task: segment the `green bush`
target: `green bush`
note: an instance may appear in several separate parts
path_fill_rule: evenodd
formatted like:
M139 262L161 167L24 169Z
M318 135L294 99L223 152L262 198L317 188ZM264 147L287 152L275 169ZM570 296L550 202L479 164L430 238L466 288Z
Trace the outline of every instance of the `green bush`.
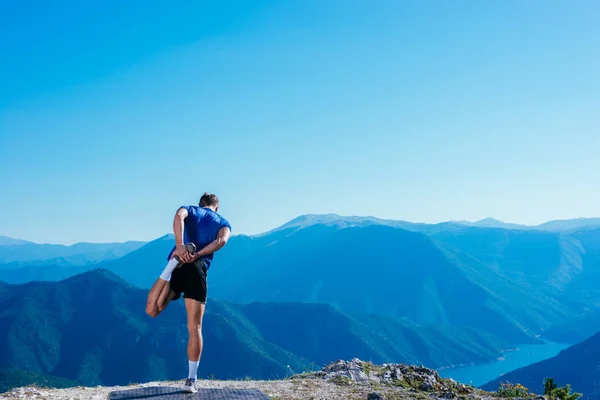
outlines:
M528 389L520 384L513 384L508 382L506 383L501 383L497 393L500 397L509 398L534 398L535 396L530 393Z
M563 387L558 387L553 378L547 378L544 382L544 395L550 400L577 400L583 395L580 393L571 393L571 388L570 383Z
M544 382L544 394L548 400L578 400L582 395L581 393L571 392L571 385L569 384L563 387L558 387L552 378L547 378ZM536 396L532 393L527 388L520 384L514 384L507 382L505 383L500 383L500 387L498 388L497 393L500 397L507 398L535 398Z

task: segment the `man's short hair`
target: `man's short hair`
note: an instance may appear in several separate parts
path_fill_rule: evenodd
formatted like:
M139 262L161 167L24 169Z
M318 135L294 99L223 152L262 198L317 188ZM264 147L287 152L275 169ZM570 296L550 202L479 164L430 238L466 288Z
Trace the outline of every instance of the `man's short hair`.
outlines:
M216 195L205 192L200 199L199 204L199 206L204 207L217 206L219 202L219 201Z

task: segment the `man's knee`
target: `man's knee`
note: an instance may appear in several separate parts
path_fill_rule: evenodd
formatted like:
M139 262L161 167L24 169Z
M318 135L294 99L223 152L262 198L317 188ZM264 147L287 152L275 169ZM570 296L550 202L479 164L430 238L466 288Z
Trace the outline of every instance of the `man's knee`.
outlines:
M157 305L158 312L161 312L167 307L169 299L166 300L168 301L162 302L158 304Z
M147 315L148 315L153 318L157 317L160 311L156 305L147 305L146 310Z

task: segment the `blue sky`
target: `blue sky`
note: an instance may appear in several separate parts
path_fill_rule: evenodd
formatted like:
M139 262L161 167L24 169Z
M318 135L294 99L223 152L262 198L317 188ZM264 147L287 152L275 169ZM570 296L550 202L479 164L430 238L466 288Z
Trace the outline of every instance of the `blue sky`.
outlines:
M171 231L172 216L178 205L195 203L204 190L219 194L222 214L230 220L236 234L264 232L304 213L334 213L431 222L492 217L533 225L550 219L600 216L599 162L600 146L600 27L596 21L600 6L597 1L348 1L195 1L167 2L143 1L2 2L0 17L0 178L3 194L0 201L0 234L34 241L69 244L78 241L150 240Z

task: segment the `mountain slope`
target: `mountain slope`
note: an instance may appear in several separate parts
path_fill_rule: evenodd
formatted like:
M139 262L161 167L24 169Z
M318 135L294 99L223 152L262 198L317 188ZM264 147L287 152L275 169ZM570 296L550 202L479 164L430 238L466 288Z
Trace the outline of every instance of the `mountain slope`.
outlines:
M0 394L5 392L15 387L19 387L33 385L40 387L63 388L67 388L77 386L77 382L29 371L7 369L5 370L0 370Z
M419 324L437 324L459 326L470 326L488 331L501 332L499 336L517 341L526 339L520 328L498 311L500 304L495 296L465 277L425 235L386 226L353 227L341 229L319 225L315 225L295 232L254 253L250 258L237 264L222 266L209 273L212 295L217 298L241 302L261 301L268 302L309 302L330 304L348 313L368 313L408 318Z
M579 244L574 238L549 232L512 230L493 228L480 228L467 227L456 231L445 231L432 235L433 240L447 248L451 246L475 258L500 275L507 277L519 284L523 288L535 290L541 288L551 293L557 293L574 277L581 272L582 266Z
M180 379L185 370L185 349L187 338L186 318L183 301L174 302L156 319L149 318L144 311L147 291L138 289L106 270L93 270L56 283L34 282L21 285L0 285L0 368L30 371L76 381L87 385L108 384L122 384L160 379ZM438 367L467 363L483 363L497 358L509 344L495 336L478 333L472 330L439 326L418 326L412 323L378 316L351 316L326 305L314 304L275 304L255 303L244 305L211 300L206 311L203 334L205 344L199 374L205 377L213 375L221 380L245 377L264 378L282 377L334 359L356 356L377 362L410 362Z
M34 371L78 381L87 385L106 384L123 384L159 379L179 379L186 370L185 353L187 334L185 311L182 302L173 303L159 318L153 319L146 316L144 311L146 292L133 287L106 270L94 270L57 283L37 282L7 287L0 294L0 303L4 305L0 313L0 367ZM308 362L263 340L256 332L246 328L248 322L233 315L217 303L212 303L204 321L210 328L203 335L207 346L199 372L203 377L211 374L224 378L250 376L266 378L286 375L288 364L298 371L308 366Z
M6 265L6 268L0 268L0 281L12 284L19 284L36 281L59 281L90 270L96 268L96 264L84 265L59 265L55 264L41 265L34 265L16 266L13 264Z
M560 298L564 302L577 310L587 313L591 309L596 308L600 308L600 290L597 284L600 278L600 227L587 227L572 232L568 235L575 239L580 243L582 250L581 256L582 270L580 274L567 284Z
M482 386L486 390L496 390L501 382L519 383L538 393L543 393L543 383L546 377L552 377L558 386L563 386L570 383L573 391L583 393L581 400L595 400L600 399L600 389L597 384L600 380L600 332L580 343L567 348L554 357L508 373L497 379Z
M600 218L574 218L576 219L557 220L553 220L539 225L535 227L536 229L550 231L558 232L563 231L575 230L588 227L600 227Z
M377 363L398 362L413 364L420 364L435 368L445 367L466 363L484 363L498 358L501 354L500 349L509 347L510 344L492 335L483 334L467 329L442 326L419 326L409 321L374 315L349 315L324 304L290 303L253 303L237 306L257 328L264 338L293 353L318 364L324 364L333 359L343 359L356 357Z
M0 235L0 246L14 245L18 245L32 243L20 239L16 239Z
M584 314L564 320L550 328L544 335L550 340L561 343L577 343L582 341L600 331L600 309L595 309Z

